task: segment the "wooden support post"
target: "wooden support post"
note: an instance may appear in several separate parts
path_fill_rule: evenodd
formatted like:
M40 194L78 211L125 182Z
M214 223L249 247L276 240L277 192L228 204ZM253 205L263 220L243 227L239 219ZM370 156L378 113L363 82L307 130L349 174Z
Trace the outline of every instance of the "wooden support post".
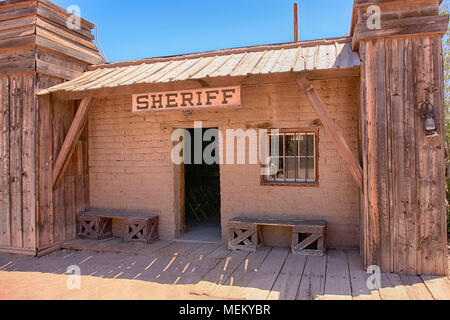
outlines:
M325 106L317 94L309 80L305 78L301 78L297 80L298 84L304 91L308 99L318 115L327 133L331 138L335 144L338 152L345 162L356 183L362 191L363 189L363 171L361 166L354 155L340 130L329 114Z
M298 3L294 3L294 42L298 42L299 40L299 34L298 17Z
M92 105L93 105L94 99L90 97L87 97L82 99L82 100L75 116L56 160L53 167L53 189L56 189L64 176L64 174L70 159L76 147L77 143L81 135L87 119L89 111Z

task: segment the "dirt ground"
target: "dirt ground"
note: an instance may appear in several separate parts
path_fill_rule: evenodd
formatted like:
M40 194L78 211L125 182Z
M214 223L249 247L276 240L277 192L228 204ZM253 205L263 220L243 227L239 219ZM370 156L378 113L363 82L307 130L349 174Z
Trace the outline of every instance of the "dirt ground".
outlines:
M3 300L197 300L201 297L188 294L190 285L182 285L176 286L133 280L118 280L106 279L84 276L81 279L81 290L69 290L66 285L68 276L42 273L20 272L0 272L0 299Z
M149 263L146 259L134 256L115 254L102 254L83 252L62 251L40 258L0 254L0 300L7 300L197 300L201 297L189 294L192 285L174 285L162 282L132 279L138 274L137 269ZM77 265L81 268L80 289L70 290L67 286L68 280L72 286L77 283L65 273L70 265Z

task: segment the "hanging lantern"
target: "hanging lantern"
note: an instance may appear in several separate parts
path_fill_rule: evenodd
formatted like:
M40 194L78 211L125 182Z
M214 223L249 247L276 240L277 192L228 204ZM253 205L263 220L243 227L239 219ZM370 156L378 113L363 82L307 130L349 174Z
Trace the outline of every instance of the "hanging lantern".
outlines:
M422 107L423 114L423 118L425 122L425 126L426 136L428 138L439 136L437 129L434 112L432 104L428 102L425 102Z

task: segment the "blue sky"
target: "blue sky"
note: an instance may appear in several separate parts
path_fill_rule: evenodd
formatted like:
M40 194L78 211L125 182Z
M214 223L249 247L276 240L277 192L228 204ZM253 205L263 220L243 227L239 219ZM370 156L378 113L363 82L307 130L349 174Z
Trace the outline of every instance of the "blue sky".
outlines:
M293 0L136 0L52 0L64 8L74 4L80 6L82 17L96 23L99 29L99 40L109 62L205 51L246 46L276 43L291 42L293 38ZM300 40L307 40L343 36L349 32L353 0L299 0L300 18Z

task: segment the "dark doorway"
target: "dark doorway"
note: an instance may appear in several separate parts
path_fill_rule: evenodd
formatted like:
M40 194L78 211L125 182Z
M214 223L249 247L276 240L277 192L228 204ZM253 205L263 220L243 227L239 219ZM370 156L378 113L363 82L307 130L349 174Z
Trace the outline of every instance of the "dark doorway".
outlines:
M216 160L211 164L212 161L199 156L200 151L202 155L206 152L214 158L218 156L216 147L218 143L217 138L218 128L206 129L189 129L190 139L185 139L185 143L190 140L191 141L190 152L185 149L185 166L184 170L185 186L185 232L181 239L185 240L220 242L222 237L221 234L221 208L220 185L220 166ZM207 136L211 137L210 141L203 141L206 132L210 132ZM188 148L187 144L184 148Z

